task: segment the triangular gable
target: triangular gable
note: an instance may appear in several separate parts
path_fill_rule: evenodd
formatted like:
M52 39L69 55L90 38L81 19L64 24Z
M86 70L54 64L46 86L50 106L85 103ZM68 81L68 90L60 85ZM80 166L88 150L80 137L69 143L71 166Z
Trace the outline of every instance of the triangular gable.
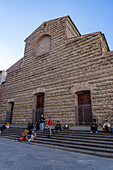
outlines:
M76 37L81 35L76 27L69 16L68 16L65 21L66 31L67 35L67 39L68 38Z
M44 27L44 25L50 22L52 22L56 20L59 20L63 18L65 19L65 23L67 34L67 38L69 38L79 36L81 35L78 30L69 16L66 16L59 18L47 21L43 22L39 27L26 38L25 41L25 43L27 39L32 35L39 29L42 27Z

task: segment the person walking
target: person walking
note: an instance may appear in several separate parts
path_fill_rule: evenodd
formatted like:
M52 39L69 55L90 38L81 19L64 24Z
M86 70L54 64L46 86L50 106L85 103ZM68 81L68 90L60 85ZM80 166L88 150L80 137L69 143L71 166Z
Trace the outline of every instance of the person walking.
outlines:
M42 133L44 129L44 125L45 119L43 115L41 115L40 122L40 130Z
M49 118L48 125L49 133L49 137L51 137L52 133L52 120L50 116Z

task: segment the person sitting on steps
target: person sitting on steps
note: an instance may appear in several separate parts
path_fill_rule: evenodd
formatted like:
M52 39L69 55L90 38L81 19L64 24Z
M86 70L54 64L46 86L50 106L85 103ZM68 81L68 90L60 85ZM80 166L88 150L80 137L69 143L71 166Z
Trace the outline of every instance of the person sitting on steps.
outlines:
M20 139L19 137L19 141L22 141L20 142L25 141L29 139L27 135L29 131L26 129L25 129L23 133L22 132Z
M91 129L91 133L98 133L97 128L98 127L96 123L97 122L93 120L93 121L90 127Z
M110 124L110 122L109 124L107 119L106 119L104 124L103 125L103 129L105 133L110 133L110 128L111 130Z
M27 127L27 128L29 131L30 136L32 134L32 130L34 126L33 125L32 121L30 121Z
M10 124L10 123L5 120L3 124L2 123L1 131L2 131L7 128L9 128Z
M61 130L61 125L59 121L57 121L57 123L55 127L55 132L59 133Z
M68 126L67 124L63 126L62 129L65 130L69 130L69 124Z

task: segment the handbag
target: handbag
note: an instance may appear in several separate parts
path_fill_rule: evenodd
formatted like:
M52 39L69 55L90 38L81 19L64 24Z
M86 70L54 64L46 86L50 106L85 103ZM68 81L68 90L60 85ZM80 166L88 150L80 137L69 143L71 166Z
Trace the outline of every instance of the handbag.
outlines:
M19 141L23 141L23 138L25 137L20 137Z

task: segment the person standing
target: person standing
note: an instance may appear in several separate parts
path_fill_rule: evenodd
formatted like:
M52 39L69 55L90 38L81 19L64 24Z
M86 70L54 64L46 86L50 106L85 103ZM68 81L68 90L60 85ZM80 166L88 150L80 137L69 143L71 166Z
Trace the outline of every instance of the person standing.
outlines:
M42 133L44 129L44 125L45 119L43 115L41 115L40 122L40 130Z
M49 137L51 137L52 133L52 120L50 116L49 118L48 125L49 133Z

